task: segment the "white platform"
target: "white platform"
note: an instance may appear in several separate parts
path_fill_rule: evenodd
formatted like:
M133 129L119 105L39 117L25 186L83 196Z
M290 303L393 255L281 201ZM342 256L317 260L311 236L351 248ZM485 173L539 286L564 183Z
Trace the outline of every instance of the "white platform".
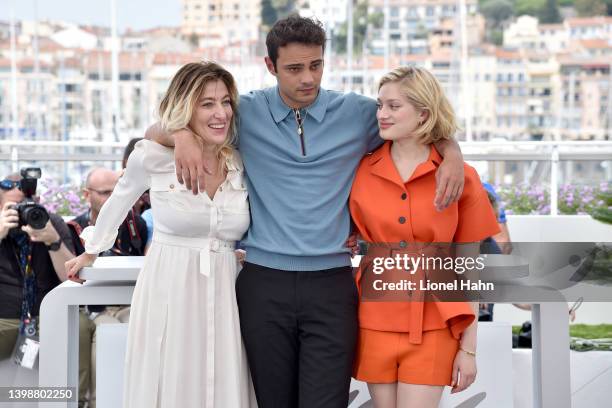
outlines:
M14 364L11 358L0 361L0 387L27 387L31 386L34 387L38 386L38 370L34 369L32 370L20 367ZM36 407L36 403L16 403L0 402L0 408L32 408Z
M478 408L513 408L512 353L511 328L509 324L485 322L478 325L478 376L476 382L467 390L458 394L451 395L447 386L440 408L449 408L472 402L475 407L475 401L482 401L478 404ZM97 408L114 408L121 407L123 388L123 376L125 352L127 336L127 324L105 324L98 326L97 341L98 370L97 375ZM370 399L366 384L358 381L352 381L351 392L355 397L349 408L362 408Z
M592 351L582 352L570 351L571 377L571 408L612 408L612 352L604 351ZM532 392L532 351L528 349L514 349L513 354L513 380L515 388L514 397L514 408L533 408L531 396Z

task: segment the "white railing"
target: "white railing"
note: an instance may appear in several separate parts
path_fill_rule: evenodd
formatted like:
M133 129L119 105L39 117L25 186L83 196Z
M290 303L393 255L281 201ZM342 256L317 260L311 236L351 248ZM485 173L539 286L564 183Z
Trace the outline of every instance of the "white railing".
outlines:
M598 181L608 183L612 182L612 141L480 141L476 142L459 142L466 161L483 162L500 162L515 161L550 162L550 175L549 179L551 215L558 215L557 204L561 162L575 161L599 162L603 169ZM111 162L118 166L121 161L125 144L120 142L74 141L26 141L0 140L0 162L10 163L11 171L16 171L23 163L52 162L59 164L64 163L64 179L68 173L66 164L79 165L83 162Z

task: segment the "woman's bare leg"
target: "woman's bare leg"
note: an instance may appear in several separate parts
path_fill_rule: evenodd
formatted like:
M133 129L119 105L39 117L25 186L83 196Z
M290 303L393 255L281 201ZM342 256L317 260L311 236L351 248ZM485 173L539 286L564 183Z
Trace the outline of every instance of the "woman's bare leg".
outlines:
M397 404L398 387L398 383L368 383L368 389L371 396L374 404L374 408L396 408Z
M439 404L444 387L442 386L438 386L414 384L408 384L399 382L397 389L397 408L437 408Z

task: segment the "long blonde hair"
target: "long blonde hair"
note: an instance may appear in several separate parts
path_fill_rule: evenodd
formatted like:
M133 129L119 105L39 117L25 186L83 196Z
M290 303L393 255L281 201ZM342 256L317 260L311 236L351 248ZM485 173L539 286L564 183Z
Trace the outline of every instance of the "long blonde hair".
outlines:
M228 135L223 144L216 147L215 153L221 164L233 157L233 145L236 138L236 119L238 104L238 91L232 74L216 62L206 61L187 63L181 67L172 79L169 87L159 105L159 111L160 125L164 131L169 132L187 128L195 110L199 99L207 84L212 81L221 80L227 87L230 99L230 103L233 113L230 123Z
M426 110L428 114L427 118L418 126L414 133L417 139L424 144L433 143L443 139L452 139L458 127L453 109L445 95L438 81L430 72L423 68L412 66L396 68L382 77L379 83L378 90L386 83L399 83L402 95L418 110Z

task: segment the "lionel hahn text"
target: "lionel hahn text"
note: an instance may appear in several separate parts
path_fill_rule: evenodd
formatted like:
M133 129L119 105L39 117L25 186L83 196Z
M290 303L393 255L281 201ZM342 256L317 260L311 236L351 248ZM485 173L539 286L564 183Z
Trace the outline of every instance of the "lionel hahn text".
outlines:
M456 279L449 282L433 282L429 280L420 280L416 282L408 280L401 280L398 282L386 282L382 280L375 280L373 283L374 290L381 291L412 291L416 290L429 291L455 291L459 290L472 291L495 291L494 283L490 282L484 282L480 280L473 281L471 280L462 280Z

